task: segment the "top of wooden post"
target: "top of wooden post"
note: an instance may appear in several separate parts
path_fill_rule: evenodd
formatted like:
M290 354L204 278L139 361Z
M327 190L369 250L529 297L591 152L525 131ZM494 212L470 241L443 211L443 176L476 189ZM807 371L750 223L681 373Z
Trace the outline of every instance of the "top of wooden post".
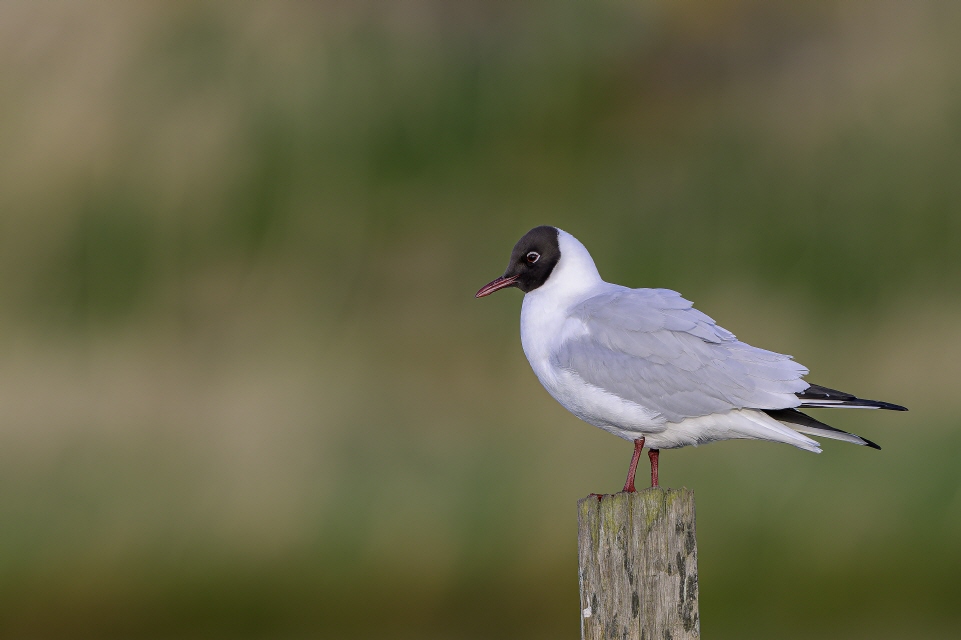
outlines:
M616 637L636 640L671 637L675 640L699 638L697 570L694 493L687 489L668 489L653 487L636 492L587 497L578 502L579 549L582 637L597 640Z

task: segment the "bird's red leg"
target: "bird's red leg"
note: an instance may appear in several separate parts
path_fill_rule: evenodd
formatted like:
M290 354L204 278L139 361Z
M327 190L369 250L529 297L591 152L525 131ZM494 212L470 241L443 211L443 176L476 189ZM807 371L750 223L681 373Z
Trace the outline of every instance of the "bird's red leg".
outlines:
M649 455L651 466L651 487L658 487L658 469L659 449L649 449Z
M634 440L634 451L625 484L622 492L633 493L636 491L634 484L635 475L639 457L644 445L645 440L642 436L642 438Z

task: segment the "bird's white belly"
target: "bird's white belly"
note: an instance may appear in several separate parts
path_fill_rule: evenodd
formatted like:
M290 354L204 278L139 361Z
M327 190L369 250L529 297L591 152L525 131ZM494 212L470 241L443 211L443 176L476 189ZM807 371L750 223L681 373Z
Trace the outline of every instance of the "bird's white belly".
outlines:
M665 419L655 412L635 403L588 384L573 372L556 366L552 355L560 344L586 330L582 324L567 319L567 315L546 297L537 297L533 291L525 296L521 317L521 336L523 349L538 379L553 398L577 417L629 441L645 435L659 433L665 431Z

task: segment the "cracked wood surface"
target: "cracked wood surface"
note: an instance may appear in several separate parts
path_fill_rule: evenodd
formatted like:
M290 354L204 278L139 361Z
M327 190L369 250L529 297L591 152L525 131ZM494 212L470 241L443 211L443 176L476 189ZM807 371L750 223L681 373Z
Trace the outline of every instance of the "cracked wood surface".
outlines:
M698 589L694 493L687 489L648 488L632 494L626 493L587 497L578 502L578 543L582 638L589 640L678 640L699 638Z

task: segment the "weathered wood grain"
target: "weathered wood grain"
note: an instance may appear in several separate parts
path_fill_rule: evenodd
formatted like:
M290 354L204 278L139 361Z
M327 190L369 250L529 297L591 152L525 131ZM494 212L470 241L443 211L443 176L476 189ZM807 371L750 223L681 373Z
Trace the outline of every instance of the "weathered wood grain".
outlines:
M588 497L578 501L578 540L582 638L586 640L678 640L699 638L698 589L694 493L686 489L652 488L636 492Z

